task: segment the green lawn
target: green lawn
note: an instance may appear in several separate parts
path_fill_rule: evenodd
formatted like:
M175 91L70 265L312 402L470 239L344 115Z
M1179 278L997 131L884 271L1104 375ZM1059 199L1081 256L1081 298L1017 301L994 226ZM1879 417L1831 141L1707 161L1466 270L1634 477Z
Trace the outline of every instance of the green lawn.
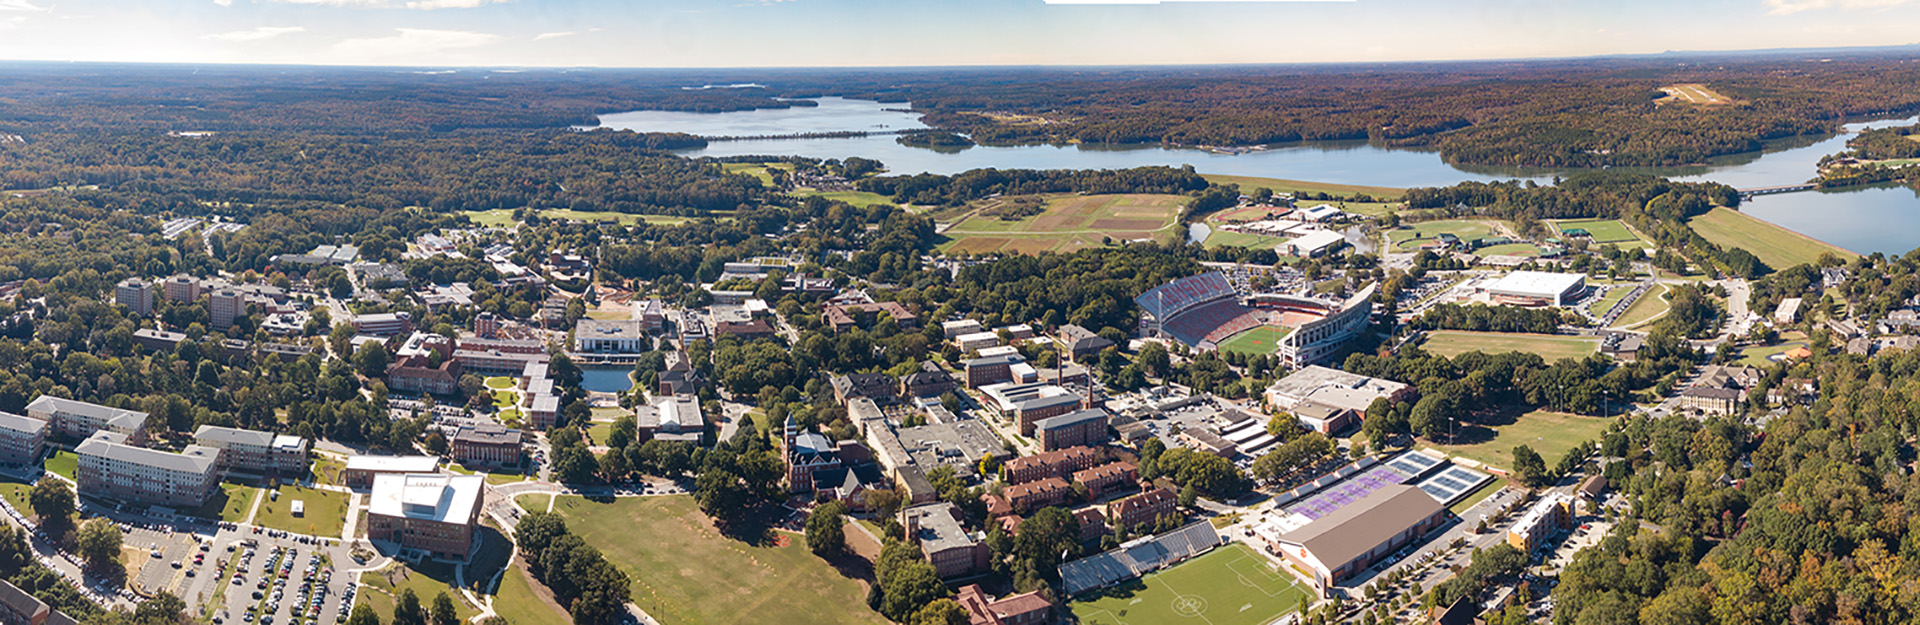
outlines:
M311 474L315 483L329 485L342 485L342 473L344 469L345 461L326 456L316 456L311 466Z
M1619 220L1599 219L1589 219L1587 220L1565 220L1549 222L1556 230L1563 233L1570 229L1584 229L1589 233L1596 248L1605 244L1613 244L1620 248L1635 247L1649 248L1653 246L1633 232L1625 223Z
M1660 284L1644 294L1619 317L1615 319L1614 327L1629 328L1654 319L1664 314L1669 308L1664 296L1669 292L1669 287L1664 284Z
M1498 480L1494 480L1487 483L1466 498L1462 499L1448 509L1454 514L1459 515L1503 488L1504 484Z
M488 472L485 479L488 484L497 486L526 480L530 477L524 474L516 473Z
M16 510L25 515L32 515L33 511L30 502L31 485L18 482L6 481L0 481L0 495Z
M1260 326L1228 338L1219 345L1220 350L1248 354L1268 354L1276 350L1279 341L1290 333L1289 329L1272 326Z
M633 601L664 623L723 623L747 625L797 622L881 624L886 620L865 607L863 587L806 550L799 536L784 535L785 546L750 544L719 534L689 496L622 498L604 504L575 496L564 496L555 507L575 533L600 550L633 579Z
M1543 253L1540 248L1530 243L1506 243L1508 244L1493 245L1477 249L1472 252L1482 257L1491 256L1506 256L1535 257Z
M222 483L220 487L222 492L216 495L197 511L194 516L236 523L244 521L251 510L254 499L264 491L259 488L235 483Z
M677 216L636 214L607 211L579 211L571 209L543 209L537 214L550 219L589 221L618 222L623 225L631 225L643 222L656 225L679 225L695 221L698 218ZM464 215L477 226L486 227L507 227L516 223L512 209L494 209L485 211L464 211Z
M383 570L363 574L361 579L365 586L378 590L360 593L361 602L367 604L381 615L390 616L399 593L405 589L411 589L419 599L423 606L430 608L438 594L446 592L453 601L456 613L464 621L477 614L478 610L466 603L461 594L453 589L453 569L451 565L429 562L417 570L398 563L393 564Z
M1499 231L1491 222L1476 220L1439 220L1404 224L1401 228L1387 231L1387 236L1393 251L1404 252L1416 251L1422 243L1437 239L1441 233L1452 234L1465 242L1496 236Z
M342 492L295 486L282 486L277 501L271 498L262 501L254 525L315 536L340 537L343 531L349 498L348 494ZM304 516L294 517L290 506L294 500L304 501Z
M1599 439L1612 419L1537 410L1518 416L1512 423L1487 425L1477 424L1465 425L1459 434L1461 445L1432 444L1436 448L1497 467L1511 469L1512 449L1521 444L1528 445L1542 457L1548 467L1554 467L1567 452L1580 442Z
M502 578L494 599L494 607L497 613L515 625L523 624L564 623L571 622L571 617L552 602L550 593L543 595L534 588L531 577L522 561L517 561Z
M44 467L47 471L73 480L77 472L78 457L72 451L60 450L50 455L45 462Z
M1264 558L1245 545L1235 542L1195 559L1069 604L1073 613L1084 625L1155 625L1165 623L1199 623L1207 625L1263 625L1294 612L1297 608L1313 599L1290 573L1273 569Z
M1735 364L1739 365L1757 367L1765 367L1775 363L1767 357L1779 354L1783 354L1794 349L1807 346L1806 341L1793 341L1771 346L1761 346L1745 348L1739 352L1741 357Z
M1240 247L1257 250L1262 249L1270 249L1294 238L1285 236L1236 232L1232 232L1222 229L1217 225L1213 225L1209 235L1205 242L1205 246L1210 248L1221 247Z
M1490 354L1517 351L1535 353L1550 362L1565 358L1579 358L1597 352L1597 339L1583 337L1531 334L1476 332L1443 330L1428 333L1423 349L1433 354L1451 357L1467 352L1480 351Z
M587 431L588 438L596 445L606 445L611 433L613 423L594 423Z
M507 390L517 388L517 382L515 378L507 376L494 376L484 379L485 386L490 389L499 390Z
M1303 181L1260 177L1207 174L1201 175L1212 184L1238 184L1243 193L1250 193L1259 188L1267 188L1276 192L1311 193L1324 193L1332 195L1347 196L1363 193L1384 201L1368 203L1331 201L1326 203L1339 207L1344 211L1375 216L1380 216L1396 209L1405 190L1398 188ZM1301 199L1296 204L1305 208L1316 205L1321 201Z
M868 192L856 191L841 191L823 192L810 188L798 188L789 194L800 197L809 197L816 196L831 200L843 202L854 206L863 208L880 204L893 204L892 199L886 196Z
M1843 258L1852 258L1856 254L1734 210L1717 206L1708 213L1690 219L1688 223L1696 232L1709 241L1724 247L1744 248L1772 268L1782 269L1801 264L1815 263L1822 253L1831 252Z
M1599 298L1589 305L1588 312L1597 317L1602 316L1613 309L1615 305L1626 297L1633 290L1633 286L1619 286L1609 290Z

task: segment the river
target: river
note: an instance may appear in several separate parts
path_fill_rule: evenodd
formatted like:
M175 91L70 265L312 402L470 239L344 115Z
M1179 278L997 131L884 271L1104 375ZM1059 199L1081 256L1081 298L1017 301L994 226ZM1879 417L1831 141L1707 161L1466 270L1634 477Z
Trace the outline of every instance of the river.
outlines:
M1360 141L1293 143L1233 154L1150 145L973 147L952 152L902 146L890 135L842 138L715 141L705 148L678 152L684 156L794 155L821 158L863 157L882 161L892 173L952 174L978 168L1025 169L1116 169L1143 166L1192 166L1199 172L1391 187L1445 186L1464 181L1527 179L1543 182L1579 171L1574 169L1504 168L1451 165L1433 151L1383 148ZM1904 186L1883 185L1857 189L1762 196L1744 203L1742 211L1856 252L1902 254L1920 245L1920 196ZM904 105L836 98L820 98L817 106L718 113L639 111L604 115L602 127L658 132L680 132L708 136L744 136L845 131L885 131L928 127ZM1847 134L1826 137L1801 137L1772 142L1762 151L1718 157L1701 166L1634 169L1682 180L1711 180L1742 188L1794 184L1813 177L1820 157L1843 150ZM1920 117L1848 124L1847 131L1920 122Z

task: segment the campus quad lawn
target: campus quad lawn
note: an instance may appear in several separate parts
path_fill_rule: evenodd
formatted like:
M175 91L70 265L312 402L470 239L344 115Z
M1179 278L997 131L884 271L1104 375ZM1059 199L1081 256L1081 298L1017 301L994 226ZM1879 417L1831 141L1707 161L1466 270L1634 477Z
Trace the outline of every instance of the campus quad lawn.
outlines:
M7 502L17 511L24 515L32 515L33 513L30 502L30 495L33 485L10 481L2 481L0 485L0 497L4 497Z
M223 482L220 486L221 491L193 514L198 517L237 523L244 521L252 508L254 498L261 495L262 489L247 485Z
M1473 351L1480 351L1491 354L1518 351L1536 354L1550 362L1566 358L1580 358L1597 352L1597 339L1554 335L1458 331L1444 330L1429 333L1422 349L1433 354L1450 357Z
M1269 354L1276 350L1279 341L1290 333L1288 329L1271 326L1259 326L1228 338L1219 345L1220 350L1245 354Z
M340 538L344 526L349 498L348 493L295 486L282 486L277 501L270 498L262 501L255 519L255 525L302 534ZM291 509L293 500L303 500L305 508L303 516L294 517Z
M1569 450L1582 441L1598 441L1613 419L1537 410L1520 415L1508 424L1495 425L1467 424L1460 430L1459 439L1463 444L1451 445L1432 443L1435 447L1454 455L1461 456L1506 469L1512 469L1512 449L1525 443L1540 455L1548 467L1556 466ZM1616 413L1629 407L1625 403L1613 406Z
M1083 625L1154 625L1166 623L1196 623L1210 625L1263 625L1293 612L1309 598L1292 575L1269 567L1268 561L1241 543L1232 543L1193 560L1094 595L1088 600L1074 602L1069 606Z
M885 619L865 607L865 592L860 583L841 575L825 561L807 551L800 535L782 534L786 546L773 547L747 543L718 533L690 496L619 498L610 503L593 502L578 496L562 496L553 509L563 516L572 532L600 550L633 579L632 600L660 622L696 624L784 624L803 620L810 623L885 623Z
M498 614L508 619L509 623L570 623L572 617L551 602L551 592L543 594L534 588L530 573L526 571L524 561L518 560L503 575L494 598L494 607Z
M77 472L78 459L76 454L70 451L58 450L48 457L44 464L45 470L69 479L74 479Z
M1402 228L1386 231L1391 245L1391 252L1410 252L1417 251L1421 243L1437 239L1440 234L1449 233L1466 242L1496 236L1498 231L1491 223L1483 221L1455 220L1440 220L1405 224Z
M1772 268L1781 269L1801 264L1814 263L1822 253L1831 252L1842 258L1850 258L1858 255L1853 253L1734 210L1717 206L1706 214L1689 219L1688 225L1709 241L1723 247L1737 247L1745 249Z
M518 385L514 378L505 376L487 377L484 381L487 388L497 390L507 390L515 388Z

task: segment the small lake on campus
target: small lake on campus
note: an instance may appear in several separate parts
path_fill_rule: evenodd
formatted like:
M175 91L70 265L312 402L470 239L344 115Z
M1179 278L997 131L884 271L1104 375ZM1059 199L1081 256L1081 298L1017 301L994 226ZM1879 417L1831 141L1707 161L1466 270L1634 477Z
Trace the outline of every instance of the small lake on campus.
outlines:
M580 387L592 392L617 393L631 389L633 385L630 375L633 369L629 367L590 367L582 367L583 379Z
M891 134L865 137L720 141L701 149L678 152L685 157L758 155L830 158L864 157L884 162L890 172L952 174L978 168L1025 169L1117 169L1142 166L1192 166L1198 172L1391 187L1444 186L1467 180L1488 181L1522 178L1545 182L1578 169L1504 168L1452 165L1432 151L1381 148L1362 141L1293 143L1233 154L1150 145L973 147L952 152L901 146ZM1742 206L1745 212L1856 252L1902 254L1920 245L1920 197L1905 187L1886 185L1840 191L1808 192L1758 197ZM602 127L655 132L680 132L708 136L749 136L846 131L884 131L928 127L903 104L821 97L817 106L718 113L640 111L602 115ZM1820 157L1843 150L1847 135L1804 137L1771 142L1763 151L1718 157L1701 166L1633 169L1683 180L1713 180L1741 188L1794 184L1812 178ZM1848 131L1915 123L1919 118L1848 124Z

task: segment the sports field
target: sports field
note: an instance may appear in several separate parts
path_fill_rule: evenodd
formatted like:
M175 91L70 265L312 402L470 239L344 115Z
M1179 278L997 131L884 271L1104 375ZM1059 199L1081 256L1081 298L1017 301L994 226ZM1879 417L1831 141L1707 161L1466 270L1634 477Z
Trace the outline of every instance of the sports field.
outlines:
M1227 338L1219 344L1219 350L1247 354L1268 354L1274 352L1280 340L1291 333L1291 329L1274 326L1259 326Z
M1555 229L1563 234L1567 231L1577 229L1587 231L1596 246L1610 244L1623 248L1633 247L1652 248L1652 245L1638 236L1620 220L1610 220L1594 219L1592 220L1567 220L1550 222Z
M1497 235L1501 232L1491 222L1462 220L1442 220L1407 224L1399 229L1387 231L1387 235L1391 245L1391 251L1400 252L1416 252L1422 243L1435 240L1442 234L1452 234L1465 242Z
M1207 248L1228 247L1239 247L1257 250L1274 248L1280 244L1290 240L1295 237L1260 234L1231 232L1214 226L1204 244Z
M1177 219L1184 197L1173 195L1125 194L1121 195L1049 195L1044 211L1039 214L1012 221L984 214L972 214L944 232L946 239L939 248L948 253L1036 253L1048 251L1062 252L1102 245L1107 238L1115 242L1147 238L1164 241L1177 234ZM977 208L988 209L1002 198L980 204Z
M1549 467L1555 466L1575 445L1588 440L1598 441L1613 419L1537 410L1520 415L1509 423L1481 424L1464 424L1457 438L1463 444L1447 445L1434 442L1433 446L1454 455L1461 456L1504 469L1512 469L1512 451L1515 446L1525 444L1538 453ZM1616 413L1623 407L1615 405Z
M579 496L562 496L555 502L554 511L562 515L573 532L602 552L631 578L633 602L662 623L725 623L747 625L802 622L828 624L885 624L885 618L865 607L862 584L838 571L806 549L799 535L781 534L781 545L753 544L720 534L690 496L623 498L598 503Z
M1470 352L1479 351L1491 354L1517 351L1537 354L1549 362L1567 358L1579 358L1595 353L1598 345L1597 339L1570 336L1530 334L1457 331L1443 330L1429 333L1422 349L1434 354L1451 357Z
M1737 247L1745 249L1774 269L1782 269L1801 264L1814 263L1823 252L1831 252L1843 258L1852 258L1857 254L1725 207L1716 207L1707 213L1690 219L1688 225L1707 240L1723 247Z
M1074 602L1069 606L1082 625L1154 625L1166 623L1192 623L1210 625L1263 625L1292 613L1311 598L1292 575L1272 568L1267 560L1243 544L1233 543L1188 562L1104 592L1092 599Z

